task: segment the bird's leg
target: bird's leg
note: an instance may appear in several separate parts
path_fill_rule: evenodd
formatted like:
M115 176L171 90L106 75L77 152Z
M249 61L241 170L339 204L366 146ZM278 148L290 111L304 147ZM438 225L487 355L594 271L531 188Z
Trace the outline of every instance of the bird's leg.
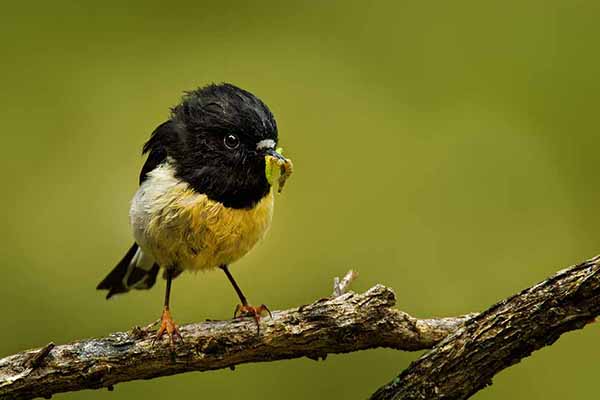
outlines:
M171 316L169 307L171 286L173 278L173 270L169 269L166 272L166 288L164 306L160 321L160 326L152 343L153 344L163 336L165 332L168 334L171 340L171 344L174 345L175 343L175 338L177 338L183 342L183 340L178 330L176 325Z
M271 312L266 305L262 304L257 307L249 305L246 298L230 272L227 265L221 265L219 268L223 270L233 287L237 294L239 298L241 303L236 306L234 313L234 318L244 316L249 316L253 317L257 325L257 334L261 333L260 332L260 319L262 314L267 313L272 318Z

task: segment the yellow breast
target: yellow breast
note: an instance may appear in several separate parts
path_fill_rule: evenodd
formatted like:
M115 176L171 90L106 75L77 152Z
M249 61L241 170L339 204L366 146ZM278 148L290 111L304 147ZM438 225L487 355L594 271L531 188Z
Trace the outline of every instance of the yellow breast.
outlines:
M251 209L234 209L225 207L221 203L208 199L206 195L196 193L186 185L175 185L161 195L161 208L153 211L144 230L145 243L156 260L163 267L175 265L182 269L199 270L217 267L223 264L230 264L242 257L265 235L271 223L273 210L274 198L272 191Z

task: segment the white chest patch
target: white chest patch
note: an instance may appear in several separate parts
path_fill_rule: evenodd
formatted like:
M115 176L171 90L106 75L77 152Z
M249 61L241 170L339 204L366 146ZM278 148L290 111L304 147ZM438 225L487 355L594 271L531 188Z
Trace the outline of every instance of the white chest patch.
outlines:
M134 237L140 247L144 248L148 247L146 234L145 232L151 221L164 205L167 195L179 186L183 188L187 188L187 184L181 181L174 176L175 171L173 166L168 162L162 164L148 174L149 175L139 188L132 200L130 211L130 223L133 229Z

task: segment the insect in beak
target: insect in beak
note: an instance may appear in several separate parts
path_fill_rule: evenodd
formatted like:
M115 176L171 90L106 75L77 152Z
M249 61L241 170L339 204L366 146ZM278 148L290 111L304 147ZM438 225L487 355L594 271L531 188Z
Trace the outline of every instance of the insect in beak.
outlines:
M278 188L278 193L281 193L286 181L292 173L293 169L293 165L291 160L284 157L281 152L276 150L271 147L263 148L265 154L266 168L266 173L267 179L271 182L274 180L276 172L273 171L275 167L279 167Z

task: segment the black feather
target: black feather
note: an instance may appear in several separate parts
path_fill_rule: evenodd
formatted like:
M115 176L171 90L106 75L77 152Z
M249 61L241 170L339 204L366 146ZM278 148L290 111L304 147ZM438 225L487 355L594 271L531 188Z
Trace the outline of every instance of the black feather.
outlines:
M143 148L143 154L149 153L144 165L140 173L139 181L140 185L144 182L147 177L147 174L153 170L167 159L167 150L169 143L173 141L171 137L174 132L173 124L172 121L167 121L157 127L151 135L150 139L147 141Z
M107 299L116 294L128 292L131 288L140 289L149 289L154 285L159 269L158 265L154 264L150 270L145 270L131 265L131 262L138 250L138 245L134 243L123 258L117 265L97 286L97 290L108 290ZM130 271L130 266L133 269Z
M131 261L135 255L137 251L138 247L137 243L134 243L123 258L111 272L98 284L97 289L109 289L113 286L116 281L120 282L124 277L128 267Z

